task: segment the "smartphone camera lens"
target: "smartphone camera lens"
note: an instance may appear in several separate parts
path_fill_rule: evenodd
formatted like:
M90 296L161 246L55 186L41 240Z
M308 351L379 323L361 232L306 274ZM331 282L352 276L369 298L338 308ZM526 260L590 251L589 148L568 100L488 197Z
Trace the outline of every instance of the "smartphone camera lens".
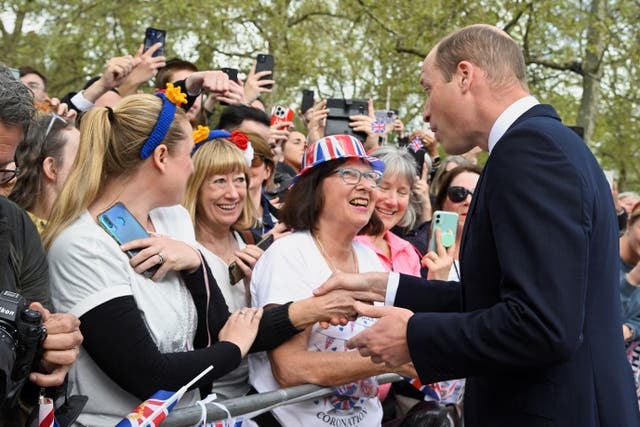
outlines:
M112 229L114 228L114 225L108 217L104 216L102 218L103 223L109 228Z

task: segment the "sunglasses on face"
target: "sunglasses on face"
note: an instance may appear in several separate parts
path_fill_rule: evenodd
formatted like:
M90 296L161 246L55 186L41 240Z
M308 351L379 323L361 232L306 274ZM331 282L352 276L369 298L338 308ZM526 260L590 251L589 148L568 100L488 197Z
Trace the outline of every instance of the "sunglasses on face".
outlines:
M468 195L473 195L473 191L471 191L464 187L460 186L450 186L447 190L447 194L450 200L455 203L459 203L465 201Z

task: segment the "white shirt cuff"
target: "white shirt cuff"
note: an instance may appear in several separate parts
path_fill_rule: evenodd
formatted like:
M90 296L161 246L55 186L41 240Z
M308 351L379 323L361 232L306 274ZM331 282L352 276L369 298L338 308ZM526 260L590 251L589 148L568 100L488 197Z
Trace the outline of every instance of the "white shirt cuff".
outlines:
M90 101L87 100L83 95L84 91L80 91L73 96L70 101L82 112L84 112L92 108L95 104Z
M385 298L385 306L393 306L394 304L399 284L399 273L395 272L389 272L388 277L386 293Z

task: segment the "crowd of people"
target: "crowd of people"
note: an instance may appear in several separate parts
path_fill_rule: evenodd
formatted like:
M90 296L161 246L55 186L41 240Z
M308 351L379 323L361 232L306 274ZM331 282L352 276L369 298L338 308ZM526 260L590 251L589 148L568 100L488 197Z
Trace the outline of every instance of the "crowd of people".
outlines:
M49 97L46 76L31 66L20 67L18 80L4 66L0 70L0 214L6 229L1 260L9 289L22 294L41 315L48 332L41 363L22 393L21 404L1 409L0 423L26 426L35 392L57 399L61 425L112 426L157 390L177 390L210 365L214 366L178 403L186 407L214 392L222 400L307 383L335 388L330 397L282 406L243 422L246 426L418 425L420 419L444 426L578 425L599 426L640 425L640 195L607 185L603 172L578 136L560 123L552 107L539 104L527 89L522 54L512 38L496 28L477 24L450 34L436 45L424 61L420 82L428 95L423 118L431 127L406 134L402 120L381 121L370 98L367 112L350 117L349 127L362 137L326 134L327 101L319 100L300 116L305 129L296 128L291 121L273 121L261 97L277 82L254 64L244 80L233 81L221 70L200 70L188 61L153 55L160 45L109 60L102 74L68 95ZM377 384L377 374L396 372L405 379L391 386ZM434 218L441 213L454 213L453 230L437 228ZM141 226L149 237L118 240L131 224ZM115 206L122 207L110 226L100 220ZM480 149L490 153L484 171L475 158ZM87 396L68 411L68 396ZM149 81L156 86L152 94L141 91Z

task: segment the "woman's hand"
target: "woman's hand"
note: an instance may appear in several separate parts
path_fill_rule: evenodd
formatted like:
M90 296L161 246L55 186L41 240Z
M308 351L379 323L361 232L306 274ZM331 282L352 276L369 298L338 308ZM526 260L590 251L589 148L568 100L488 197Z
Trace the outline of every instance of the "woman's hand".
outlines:
M421 264L428 269L427 279L434 280L448 280L450 270L454 260L454 256L456 248L456 243L447 249L442 245L440 229L436 229L434 236L436 240L437 253L433 251L429 251L421 260Z
M255 265L258 260L262 255L264 251L255 245L247 245L244 249L235 251L236 259L234 260L238 266L244 274L245 281L250 282L252 271Z
M417 378L418 376L417 372L412 362L402 365L398 366L398 367L393 369L393 372L404 377L411 378Z
M385 123L385 128L381 133L376 125L375 130L373 125L376 120L373 99L368 99L368 115L355 115L348 118L352 121L348 124L355 132L364 132L367 136L363 146L367 151L374 150L379 147L379 136L387 133L387 127Z
M255 71L256 65L255 59L254 61L244 86L244 103L249 104L257 99L264 92L269 93L273 90L264 86L272 85L276 82L271 79L260 80L263 76L268 76L273 73L267 70L256 73Z
M225 324L220 331L218 337L219 341L227 341L236 344L240 349L242 357L246 356L257 335L259 325L263 312L263 308L241 308L229 316Z
M326 119L327 119L329 111L326 107L327 100L325 99L316 104L306 112L304 116L308 122L307 127L308 131L307 138L308 143L314 143L325 136Z
M140 250L137 254L130 259L130 264L138 274L142 274L146 271L157 266L157 270L150 279L157 281L161 279L171 270L179 271L188 270L192 270L200 266L201 260L197 251L192 247L181 241L175 240L165 236L157 236L134 240L120 246L123 251L136 250Z

